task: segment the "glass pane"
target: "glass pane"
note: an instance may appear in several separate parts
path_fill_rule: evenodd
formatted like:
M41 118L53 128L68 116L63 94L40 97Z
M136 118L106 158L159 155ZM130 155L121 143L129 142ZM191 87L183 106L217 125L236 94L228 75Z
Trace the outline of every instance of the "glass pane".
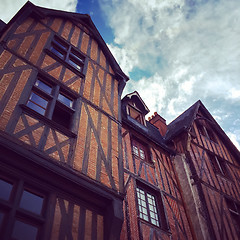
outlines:
M12 189L12 184L1 179L0 180L0 198L4 200L9 200Z
M147 221L148 221L148 216L147 215L143 215L143 219Z
M133 146L133 153L138 156L138 148L135 146Z
M37 80L35 84L35 86L39 87L39 88L48 93L51 94L52 88L52 87L39 80Z
M21 198L20 207L24 209L32 212L37 214L41 214L42 207L43 203L43 197L41 197L35 194L29 192L25 190L24 191Z
M65 54L58 48L54 46L51 47L51 52L53 53L62 59L66 58L65 57Z
M147 209L146 208L142 208L142 212L146 215L147 215Z
M143 150L141 148L140 151L140 157L141 159L145 159L145 154Z
M12 236L13 239L16 240L33 240L37 239L38 228L34 226L30 225L20 221L16 221L14 225Z
M2 212L0 212L0 230L2 225L2 224L4 216L4 213Z
M46 114L45 113L45 109L44 109L29 101L27 104L28 107L41 114L42 115Z
M40 106L44 108L46 108L48 103L48 101L43 98L35 93L32 92L30 98L31 101L35 103L35 104Z
M68 49L68 47L66 43L63 43L65 42L58 38L55 38L53 42L53 45L55 45L60 48L66 50Z
M84 63L83 62L83 58L80 53L79 53L73 49L71 49L71 51L70 55L74 57L74 58L80 62Z
M155 225L156 225L156 221L153 219L151 219L151 223Z
M71 65L77 69L77 70L81 71L82 65L82 64L73 58L69 58L69 61L68 61L70 65Z
M73 100L70 99L63 95L64 94L59 93L58 97L58 101L59 100L65 104L66 105L70 107L72 107L73 103Z

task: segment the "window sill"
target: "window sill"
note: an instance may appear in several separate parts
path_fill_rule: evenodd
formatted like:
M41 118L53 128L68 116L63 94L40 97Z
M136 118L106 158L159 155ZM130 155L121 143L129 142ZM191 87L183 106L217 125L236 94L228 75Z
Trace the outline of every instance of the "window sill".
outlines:
M139 221L143 222L143 223L148 225L149 226L153 228L156 228L157 230L165 232L167 234L171 234L171 231L170 233L169 229L162 228L161 226L158 226L151 223L150 222L143 219L138 216Z
M144 162L146 164L151 165L149 166L154 167L154 163L149 160L142 159L133 153L132 155L134 158L139 160L140 161Z
M76 138L77 136L77 135L65 127L55 122L40 114L36 112L30 108L23 104L20 105L20 106L23 110L25 112L31 116L40 120L47 124L49 126L57 130L65 135L67 135L69 137Z
M78 70L68 63L62 59L57 56L48 49L43 50L51 57L55 59L56 60L61 63L73 72L83 78L86 76L82 73L82 72Z

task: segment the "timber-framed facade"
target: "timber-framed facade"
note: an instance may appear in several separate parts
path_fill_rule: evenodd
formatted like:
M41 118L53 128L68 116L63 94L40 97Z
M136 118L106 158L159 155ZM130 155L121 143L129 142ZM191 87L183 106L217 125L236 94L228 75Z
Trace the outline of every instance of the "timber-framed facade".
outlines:
M120 68L92 21L88 15L54 10L38 7L28 1L7 25L0 20L0 235L2 240L15 239L47 239L57 240L66 239L108 240L155 239L240 239L240 153L232 143L202 103L198 101L167 126L165 119L156 113L147 120L148 108L136 90L122 98L122 92L129 79Z

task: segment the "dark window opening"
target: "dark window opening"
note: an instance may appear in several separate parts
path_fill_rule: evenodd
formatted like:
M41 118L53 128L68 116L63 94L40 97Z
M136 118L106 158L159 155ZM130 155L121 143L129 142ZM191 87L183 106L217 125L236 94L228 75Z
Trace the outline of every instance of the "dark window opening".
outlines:
M203 125L198 122L197 125L198 130L200 134L206 137L207 136L206 131Z
M205 124L201 123L198 121L196 125L197 125L198 130L200 134L208 138L212 141L216 143L217 141L215 134L209 126L205 126Z
M50 50L53 54L61 59L73 67L80 72L82 72L84 63L84 58L82 54L71 46L71 45L67 43L60 38L56 36L55 36L53 41L52 41Z
M70 126L71 120L71 116L72 114L66 111L65 112L63 108L62 108L57 105L56 105L52 116L52 120L57 123L67 128L71 127Z
M213 166L215 172L220 174L226 177L229 177L229 173L227 168L226 161L217 156L212 154L208 154L208 155Z
M230 199L226 198L226 202L231 216L231 218L233 222L235 228L238 235L239 237L240 235L240 204Z
M207 128L207 130L206 128L208 136L210 139L211 140L214 142L217 142L216 138L213 131L212 130Z

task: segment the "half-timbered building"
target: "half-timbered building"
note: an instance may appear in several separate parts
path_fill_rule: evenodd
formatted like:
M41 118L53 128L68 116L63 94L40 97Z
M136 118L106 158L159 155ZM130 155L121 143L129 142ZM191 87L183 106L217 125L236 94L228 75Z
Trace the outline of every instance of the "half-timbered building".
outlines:
M0 20L0 236L1 240L16 239L20 240L49 239L107 240L184 239L240 239L240 179L239 152L201 102L197 102L167 126L165 119L156 113L147 120L149 109L136 91L127 95L121 99L122 92L128 79L119 66L93 23L89 15L39 8L28 1L7 25Z
M125 96L122 101L122 121L123 125L122 129L123 145L124 179L124 191L126 195L123 206L124 216L124 221L121 236L121 240L128 239L192 239L192 235L179 188L173 165L172 158L176 153L164 143L164 138L167 128L165 120L157 114L152 117L149 121L145 120L145 116L149 111L147 107L137 92L134 92Z
M123 191L123 173L121 144L120 103L121 93L128 78L122 71L117 63L88 15L45 9L27 2L7 25L1 23L0 52L0 183L0 235L2 240L9 239L93 239L117 239L120 233L123 219L122 209Z
M173 146L177 154L173 160L178 178L179 186L181 190L187 213L197 239L240 239L240 182L239 178L240 170L240 153L208 111L200 101L198 101L170 124L169 123L165 139L166 143Z

